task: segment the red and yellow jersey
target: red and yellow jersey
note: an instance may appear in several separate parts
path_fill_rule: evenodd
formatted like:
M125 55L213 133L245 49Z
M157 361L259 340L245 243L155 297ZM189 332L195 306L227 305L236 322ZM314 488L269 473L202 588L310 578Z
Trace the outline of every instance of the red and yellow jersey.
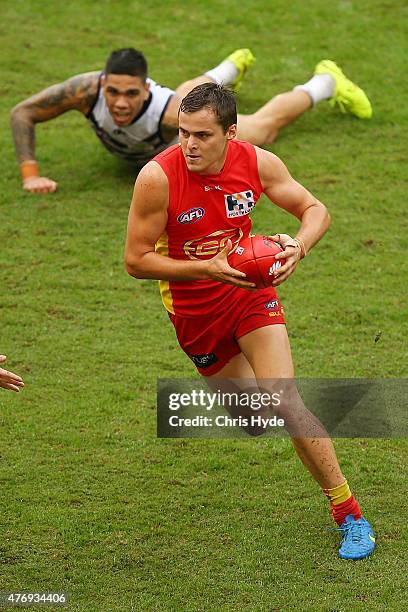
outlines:
M169 195L168 220L165 233L161 236L156 245L156 250L159 254L181 260L210 259L222 250L229 238L235 249L241 239L249 235L251 228L251 221L249 215L254 208L263 190L258 171L257 158L254 146L243 141L233 140L229 142L225 163L222 171L214 175L202 175L188 171L180 145L174 145L153 159L161 166L169 180ZM230 299L231 286L214 280L200 280L196 281L160 281L160 289L164 305L169 312L184 317L191 317L199 315L210 315Z

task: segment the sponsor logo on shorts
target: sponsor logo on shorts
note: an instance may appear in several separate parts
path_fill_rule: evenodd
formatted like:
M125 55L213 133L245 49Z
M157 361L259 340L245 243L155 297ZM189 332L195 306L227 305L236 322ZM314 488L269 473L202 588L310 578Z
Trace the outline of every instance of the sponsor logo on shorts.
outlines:
M204 208L200 207L195 207L181 213L177 218L177 222L184 224L190 223L194 223L200 220L205 214Z
M244 191L246 192L241 192L224 196L227 215L228 218L240 217L241 216L248 215L254 207L255 203L254 196L252 191Z
M233 229L219 230L199 238L186 241L183 246L183 250L186 256L191 259L208 258L214 257L216 255L225 248L227 242L229 239L232 243L233 248L230 254L234 251L243 235L243 232L241 228L231 228Z
M264 305L267 310L276 310L279 306L279 301L276 299L275 299L268 302Z
M283 316L284 314L284 310L282 305L278 311L269 311L268 313L269 317L276 317Z
M204 369L209 367L217 362L218 360L217 356L213 353L208 353L210 354L193 355L189 355L190 358L194 363L197 367L204 368Z
M282 267L282 264L280 260L278 260L270 266L268 273L268 275L273 275L273 273L281 267Z

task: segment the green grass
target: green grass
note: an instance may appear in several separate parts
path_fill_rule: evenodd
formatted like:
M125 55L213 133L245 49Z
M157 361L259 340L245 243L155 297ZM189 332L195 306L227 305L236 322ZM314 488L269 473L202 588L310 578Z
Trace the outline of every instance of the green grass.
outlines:
M299 377L405 377L407 320L404 303L407 281L406 155L407 125L406 37L408 10L405 2L368 1L257 2L229 0L191 3L80 1L58 4L30 0L1 2L2 63L0 128L3 169L0 196L0 351L9 355L9 368L23 375L27 388L18 396L3 391L0 396L1 448L0 589L69 590L71 597L70 609L81 611L145 610L149 611L404 610L408 606L405 573L408 534L406 524L406 440L340 440L336 444L343 469L379 535L379 549L371 559L353 564L337 560L337 535L323 530L330 523L324 498L296 459L288 441L164 441L155 439L155 390L157 377L194 376L191 364L177 347L174 333L161 306L156 283L131 279L123 272L122 251L134 174L102 149L80 115L70 113L37 129L38 157L44 174L58 180L61 188L54 196L29 196L21 191L8 124L8 110L23 97L76 73L100 68L111 49L133 44L147 52L152 77L172 87L212 66L236 47L251 46L258 59L239 96L240 112L252 112L269 97L307 79L315 63L324 57L334 58L368 91L376 111L371 122L359 122L321 105L287 130L272 148L287 164L294 176L328 205L333 219L331 231L281 290ZM263 200L254 217L255 231L293 231L297 224Z

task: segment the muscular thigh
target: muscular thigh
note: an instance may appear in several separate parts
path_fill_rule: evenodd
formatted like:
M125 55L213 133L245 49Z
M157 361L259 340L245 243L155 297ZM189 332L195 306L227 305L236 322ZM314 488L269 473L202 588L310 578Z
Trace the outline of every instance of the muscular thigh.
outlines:
M250 115L238 115L237 134L238 139L247 141L257 146L261 146L267 143L270 143L274 141L277 135L277 130L274 130L273 128L267 120L268 119L261 114L258 113Z
M222 369L212 376L207 378L211 378L218 379L216 378L233 379L249 379L251 380L255 378L254 372L247 359L243 353L239 353L230 359L230 360Z
M256 329L246 334L238 339L238 344L242 352L248 361L254 372L257 379L293 378L294 372L290 346L286 328L286 325L270 325Z

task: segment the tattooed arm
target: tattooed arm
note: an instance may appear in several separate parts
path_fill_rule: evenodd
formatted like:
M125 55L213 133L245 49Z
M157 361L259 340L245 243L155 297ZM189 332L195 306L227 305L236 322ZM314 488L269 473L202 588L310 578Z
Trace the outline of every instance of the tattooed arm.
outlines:
M57 183L49 178L40 176L38 165L35 158L35 124L52 119L70 110L78 110L84 114L88 113L95 101L98 89L98 81L100 72L90 72L75 76L62 83L54 85L27 99L15 106L11 113L11 124L17 157L20 164L23 181L23 187L26 191L40 193L54 192L57 188Z

